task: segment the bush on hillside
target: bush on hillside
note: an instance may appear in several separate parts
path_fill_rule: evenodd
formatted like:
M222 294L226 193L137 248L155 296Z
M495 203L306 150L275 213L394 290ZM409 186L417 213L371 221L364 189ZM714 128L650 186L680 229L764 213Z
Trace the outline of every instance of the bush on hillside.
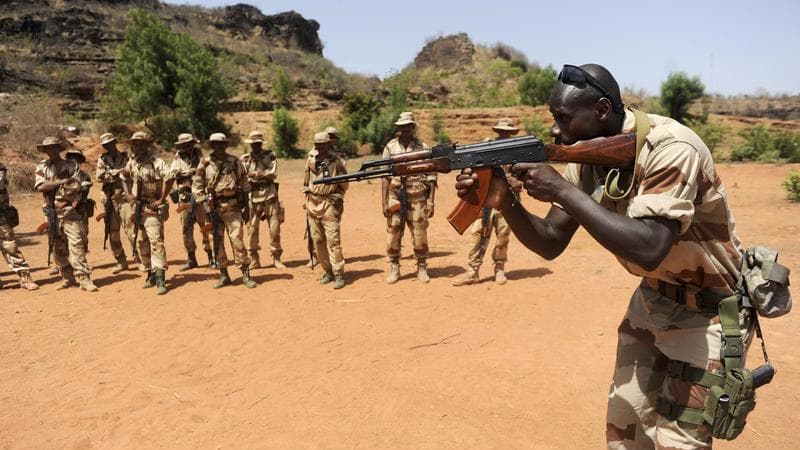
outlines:
M800 172L791 171L788 175L782 184L786 191L787 191L788 199L793 202L800 202Z
M525 73L520 79L517 87L521 103L526 105L535 106L547 104L551 92L557 80L557 74L555 70L552 66L548 66L542 69Z
M273 112L272 129L272 140L274 147L276 156L282 158L299 158L303 156L303 152L296 148L299 138L299 127L295 118L285 108L279 108Z
M704 93L705 87L699 77L689 77L685 72L675 72L670 74L666 80L661 84L661 90L660 103L667 115L681 123L684 123L688 117L688 111L691 103L703 97Z

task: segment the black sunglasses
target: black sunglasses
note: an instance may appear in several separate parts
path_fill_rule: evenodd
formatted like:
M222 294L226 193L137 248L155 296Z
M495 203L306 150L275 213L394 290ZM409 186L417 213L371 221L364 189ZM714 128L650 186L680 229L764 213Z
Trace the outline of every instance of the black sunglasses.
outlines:
M612 107L615 111L620 113L624 111L624 105L620 102L616 101L606 89L602 87L599 81L589 73L577 66L566 64L562 69L558 76L558 81L566 84L570 84L582 88L588 85L593 87L602 93L604 97L608 99L612 103Z

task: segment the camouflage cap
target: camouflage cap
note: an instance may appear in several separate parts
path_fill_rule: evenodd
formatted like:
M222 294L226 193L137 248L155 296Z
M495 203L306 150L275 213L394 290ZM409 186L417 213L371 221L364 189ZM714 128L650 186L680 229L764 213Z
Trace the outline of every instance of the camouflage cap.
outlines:
M100 144L103 145L110 144L108 143L116 142L116 139L112 133L106 132L108 133L103 133L100 137Z
M85 162L86 158L82 150L78 148L74 147L72 147L65 152L65 157L68 157L73 156L79 158L81 163Z
M398 126L409 124L417 125L417 122L415 122L413 112L409 112L405 111L407 112L401 112L398 119L394 124Z
M314 135L314 144L322 144L329 143L330 141L330 137L328 133L324 131L320 132L319 132Z
M493 131L494 130L511 131L516 132L520 129L514 125L513 119L509 118L501 118L496 125L492 126Z
M42 151L46 148L51 147L58 147L62 150L65 146L61 141L55 137L45 137L41 144L37 144L37 150Z
M130 139L132 141L142 141L149 142L150 140L149 136L146 132L140 131L133 133Z
M179 134L178 139L174 144L174 145L179 146L187 144L194 144L198 142L196 138L190 133L183 133Z
M213 133L209 138L209 142L220 142L228 144L227 143L229 142L225 134L223 133Z
M245 141L246 144L261 143L263 144L265 142L263 133L259 131L252 131L248 134L248 138Z

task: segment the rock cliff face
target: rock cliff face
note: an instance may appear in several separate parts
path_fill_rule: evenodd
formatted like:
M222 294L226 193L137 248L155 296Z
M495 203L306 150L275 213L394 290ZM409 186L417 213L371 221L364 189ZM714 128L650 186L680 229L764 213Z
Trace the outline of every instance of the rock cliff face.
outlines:
M439 69L454 70L471 64L476 51L474 45L467 34L462 33L438 38L426 44L416 57L414 61L414 66L419 69L424 68L431 67Z

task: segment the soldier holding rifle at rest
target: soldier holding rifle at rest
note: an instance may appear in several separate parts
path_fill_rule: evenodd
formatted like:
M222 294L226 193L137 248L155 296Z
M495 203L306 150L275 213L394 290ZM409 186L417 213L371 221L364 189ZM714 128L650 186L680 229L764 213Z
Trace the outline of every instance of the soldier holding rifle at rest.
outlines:
M112 252L117 263L111 273L116 274L128 269L127 257L121 241L122 231L130 245L132 256L138 262L138 256L133 238L133 209L124 196L125 191L122 185L128 181L123 181L121 175L130 159L128 153L119 151L116 145L116 138L110 133L105 133L100 136L100 143L105 152L98 158L95 176L98 182L102 183L102 190L103 194L101 199L104 209L103 214L100 220L104 220L105 231L104 242L104 250L107 240L110 244Z

